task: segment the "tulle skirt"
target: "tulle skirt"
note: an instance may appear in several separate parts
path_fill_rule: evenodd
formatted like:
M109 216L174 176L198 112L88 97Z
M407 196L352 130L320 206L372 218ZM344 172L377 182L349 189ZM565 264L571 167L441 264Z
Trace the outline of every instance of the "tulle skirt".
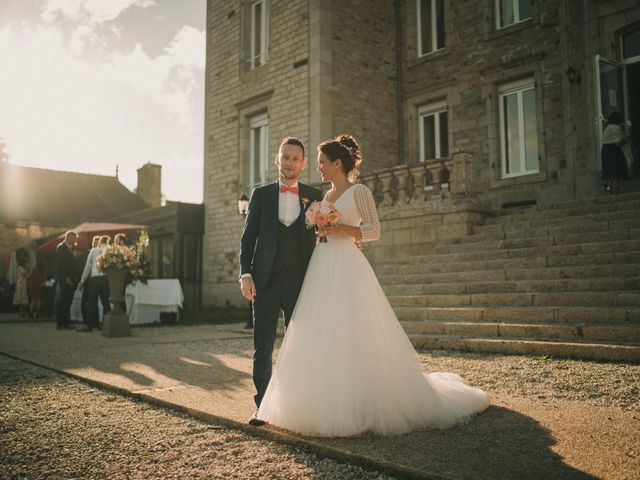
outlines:
M305 277L304 284L282 345L271 380L258 412L258 418L276 426L311 436L334 437L352 436L368 432L385 435L405 433L417 429L447 428L463 422L489 405L489 395L481 390L468 386L459 375L448 373L424 374L417 353L398 321L367 259L348 238L330 237L328 243L319 244L314 251Z

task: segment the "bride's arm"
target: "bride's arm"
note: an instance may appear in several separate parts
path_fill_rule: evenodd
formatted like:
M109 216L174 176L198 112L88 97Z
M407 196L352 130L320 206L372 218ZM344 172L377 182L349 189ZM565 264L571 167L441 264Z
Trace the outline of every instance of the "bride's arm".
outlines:
M332 227L325 227L325 235L334 234L352 236L363 241L374 241L379 239L380 235L380 225L378 217L374 198L370 190L365 185L359 184L354 186L354 200L361 216L362 222L359 226L339 225Z

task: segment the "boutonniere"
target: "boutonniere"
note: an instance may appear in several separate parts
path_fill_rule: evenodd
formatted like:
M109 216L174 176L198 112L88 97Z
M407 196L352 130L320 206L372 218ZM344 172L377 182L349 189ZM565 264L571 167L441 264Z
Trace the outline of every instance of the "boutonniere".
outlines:
M301 201L303 205L305 208L306 209L310 201L310 199L306 197L301 197Z

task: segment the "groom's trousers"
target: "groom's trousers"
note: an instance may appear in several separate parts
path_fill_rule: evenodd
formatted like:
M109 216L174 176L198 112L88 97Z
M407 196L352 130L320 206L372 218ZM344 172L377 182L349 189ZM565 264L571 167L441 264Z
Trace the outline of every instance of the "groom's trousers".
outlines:
M257 392L254 398L256 405L259 407L268 385L272 372L272 355L276 336L278 319L282 310L284 314L285 329L288 325L301 289L304 277L304 273L273 273L265 288L257 291L253 304L254 338L253 379Z

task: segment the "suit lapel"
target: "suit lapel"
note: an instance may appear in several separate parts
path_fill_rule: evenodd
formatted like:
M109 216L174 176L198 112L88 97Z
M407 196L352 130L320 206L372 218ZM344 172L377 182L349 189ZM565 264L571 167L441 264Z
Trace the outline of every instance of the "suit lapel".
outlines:
M268 204L270 209L271 209L272 223L276 230L277 231L278 224L279 220L279 184L277 181L273 183L269 192Z

